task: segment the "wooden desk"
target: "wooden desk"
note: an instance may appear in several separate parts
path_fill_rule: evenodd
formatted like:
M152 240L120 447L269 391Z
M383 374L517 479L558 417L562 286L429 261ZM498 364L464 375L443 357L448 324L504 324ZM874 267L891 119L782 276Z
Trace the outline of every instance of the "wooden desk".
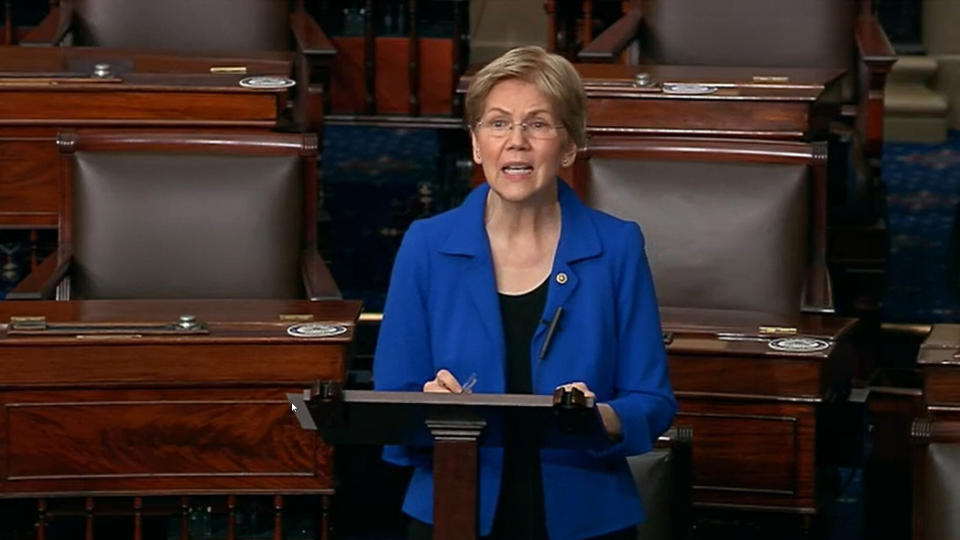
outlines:
M0 47L0 228L55 228L59 220L58 202L61 195L55 144L57 129L63 127L106 127L129 128L143 127L214 128L253 130L271 130L280 126L288 101L289 89L269 90L242 88L238 83L244 76L260 74L288 74L290 70L288 55L266 55L246 65L247 74L211 74L210 67L235 65L235 60L215 58L188 58L92 48L46 48ZM93 63L110 62L116 73L115 78L99 79L90 76Z
M302 431L284 395L308 388L317 379L345 381L347 353L361 305L355 301L316 302L259 300L159 301L0 302L0 321L7 323L14 316L45 316L47 322L110 323L170 322L187 313L207 323L209 333L196 335L96 334L89 330L77 335L12 335L9 324L0 327L0 457L0 498L70 496L190 494L318 494L326 498L333 493L332 450L313 432ZM329 338L299 338L288 336L285 315L344 325L345 334Z
M662 308L661 313L672 383L680 405L675 425L691 426L695 437L693 463L693 500L698 508L771 510L811 515L817 512L817 498L823 488L816 483L817 436L820 410L828 395L849 385L852 359L844 345L857 320L811 315L788 317L758 313ZM782 337L807 337L822 341L827 348L810 353L777 351L770 347L770 340Z
M935 324L920 347L917 363L921 370L923 379L924 408L927 415L937 419L955 420L960 419L960 324Z
M734 68L703 66L668 66L664 65L632 66L609 64L575 64L583 80L588 99L588 133L670 135L810 140L826 133L831 114L836 112L843 70ZM663 92L663 85L672 83L708 85L718 87L715 93L696 95ZM638 74L647 74L652 85L648 87L636 86L635 81Z
M761 139L810 140L825 133L831 114L836 112L843 69L771 69L698 66L634 66L589 63L575 65L583 81L588 100L587 134L626 135L731 137ZM691 83L717 86L717 91L711 94L691 95L663 92L664 83ZM458 91L465 94L476 68L460 79ZM642 73L649 75L652 86L642 87L635 84L636 76Z

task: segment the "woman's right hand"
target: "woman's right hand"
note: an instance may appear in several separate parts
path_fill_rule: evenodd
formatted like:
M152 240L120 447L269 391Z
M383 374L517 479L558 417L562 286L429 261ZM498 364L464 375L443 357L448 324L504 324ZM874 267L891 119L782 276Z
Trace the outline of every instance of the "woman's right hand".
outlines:
M434 379L427 382L423 385L423 392L454 393L461 393L462 389L461 385L453 375L447 369L440 369L436 374Z

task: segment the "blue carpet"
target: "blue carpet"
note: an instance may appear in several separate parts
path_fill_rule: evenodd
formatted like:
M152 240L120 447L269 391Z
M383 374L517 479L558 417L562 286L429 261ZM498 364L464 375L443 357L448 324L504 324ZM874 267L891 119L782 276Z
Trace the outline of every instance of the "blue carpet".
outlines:
M404 232L413 220L443 211L456 204L466 189L466 185L450 185L459 182L452 161L457 157L446 150L449 138L466 138L462 132L432 130L342 126L328 126L324 134L323 179L326 200L323 204L332 217L328 238L332 262L331 270L345 297L362 299L367 311L382 311L390 270Z
M942 144L892 143L885 144L882 174L887 186L888 222L891 240L888 287L885 295L884 320L923 323L960 321L960 297L952 284L957 281L956 268L951 259L957 256L954 234L958 202L960 198L960 132L951 132L949 140Z

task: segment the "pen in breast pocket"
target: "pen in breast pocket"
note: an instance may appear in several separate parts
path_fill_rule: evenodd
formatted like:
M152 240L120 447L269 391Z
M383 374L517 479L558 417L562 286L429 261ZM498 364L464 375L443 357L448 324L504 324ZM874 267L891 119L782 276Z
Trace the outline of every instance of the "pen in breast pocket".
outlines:
M466 380L461 387L461 394L471 394L473 388L477 382L477 373L472 373Z

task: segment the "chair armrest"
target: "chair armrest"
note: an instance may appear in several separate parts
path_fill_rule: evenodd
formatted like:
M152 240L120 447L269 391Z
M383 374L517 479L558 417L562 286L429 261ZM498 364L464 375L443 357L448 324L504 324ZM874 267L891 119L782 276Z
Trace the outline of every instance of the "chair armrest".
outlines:
M611 62L617 60L620 55L635 38L639 25L642 20L642 12L638 9L630 9L627 13L599 35L578 53L578 60L589 62Z
M319 254L311 250L306 250L301 257L301 268L303 281L308 300L338 300L342 299L341 293L325 262Z
M60 245L56 251L45 259L34 271L29 274L6 295L6 300L44 300L54 299L57 288L60 283L69 270L72 260L72 250L69 245Z
M296 125L303 131L318 131L323 122L324 109L329 105L329 90L330 66L336 53L336 48L322 29L306 11L298 10L291 13L289 21L296 45L295 78L297 83L295 107L293 112Z
M688 426L675 426L662 435L655 444L656 448L670 447L673 461L673 482L672 503L673 537L677 540L685 540L689 538L692 525L692 487L693 483L692 470L692 454L693 432L692 428Z
M332 57L336 51L335 47L318 23L307 12L298 10L290 14L290 26L294 36L298 52L311 56L328 56Z
M73 9L68 5L51 7L47 16L35 27L24 36L20 41L20 45L25 46L57 46L63 41L66 35L71 30L73 19Z
M862 16L857 19L855 26L855 37L859 55L868 66L876 66L888 69L897 61L896 54L883 29L875 17L871 16Z

